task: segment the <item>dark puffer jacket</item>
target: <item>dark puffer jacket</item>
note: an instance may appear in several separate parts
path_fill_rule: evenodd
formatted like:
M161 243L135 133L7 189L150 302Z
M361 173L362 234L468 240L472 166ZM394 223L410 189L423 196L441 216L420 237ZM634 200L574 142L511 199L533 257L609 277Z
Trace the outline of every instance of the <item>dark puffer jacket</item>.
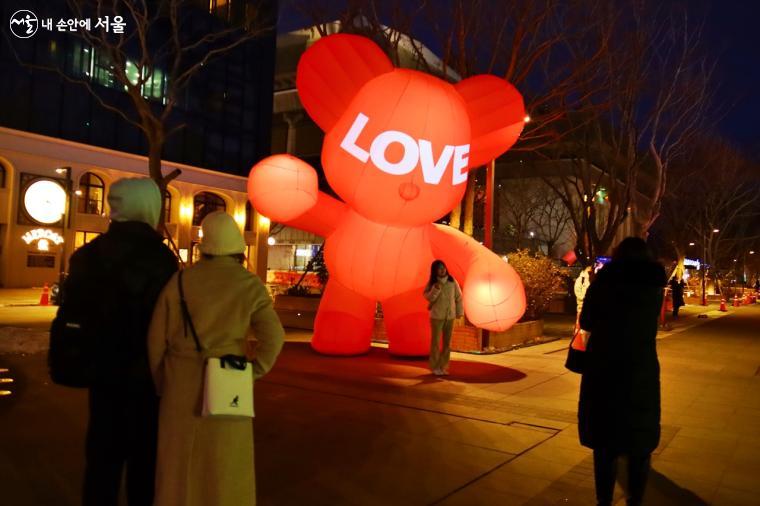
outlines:
M623 453L652 451L658 446L660 435L660 396L659 365L656 349L656 335L666 279L664 269L660 264L649 261L613 261L602 269L587 291L580 319L581 328L591 332L587 350L586 368L582 377L578 415L580 440L583 445L593 449L605 448Z
M162 236L147 224L135 221L111 222L107 232L77 250L71 257L68 277L63 286L62 311L84 312L80 319L93 337L94 383L113 382L142 384L152 381L147 360L147 330L157 298L163 287L178 268L176 257L162 241Z

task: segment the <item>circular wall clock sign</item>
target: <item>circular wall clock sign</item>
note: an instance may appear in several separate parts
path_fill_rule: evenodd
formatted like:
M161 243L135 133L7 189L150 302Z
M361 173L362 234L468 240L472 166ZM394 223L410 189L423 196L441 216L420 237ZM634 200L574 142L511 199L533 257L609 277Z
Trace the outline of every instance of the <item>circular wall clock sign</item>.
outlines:
M63 187L58 183L51 180L43 179L39 179L31 183L25 190L23 198L24 208L27 214L34 220L43 224L52 224L60 221L65 211L66 201L66 193Z

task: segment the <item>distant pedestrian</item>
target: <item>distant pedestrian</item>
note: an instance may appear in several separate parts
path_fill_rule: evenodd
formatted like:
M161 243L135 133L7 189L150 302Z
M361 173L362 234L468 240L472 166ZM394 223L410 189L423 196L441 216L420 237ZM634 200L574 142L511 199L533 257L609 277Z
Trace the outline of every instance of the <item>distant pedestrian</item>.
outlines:
M151 370L161 399L160 406L155 506L251 506L256 504L255 489L253 424L250 418L201 416L205 358L229 355L246 355L246 337L251 331L257 342L253 370L254 378L260 378L271 369L283 345L284 332L262 280L242 267L246 245L234 218L224 212L212 212L202 222L201 260L182 272L182 285L189 315L201 348L200 353L181 311L178 275L173 277L160 295L151 324L148 341Z
M683 280L680 280L675 277L672 277L669 283L669 286L671 291L672 305L672 314L674 319L677 319L679 316L679 311L680 307L685 305L684 298L684 294L685 284Z
M760 278L756 279L754 287L754 288L756 292L760 292Z
M592 266L588 266L584 268L576 279L574 285L574 292L576 299L576 328L577 328L585 296L592 279L592 275L596 275Z
M123 475L126 477L126 495L129 506L149 506L153 504L154 480L158 411L158 399L155 393L148 364L146 339L148 327L155 302L162 288L177 269L177 260L156 230L161 206L161 194L154 180L144 179L121 179L111 185L108 195L111 222L107 231L76 251L71 257L69 273L63 286L60 314L70 312L74 306L86 310L80 325L98 340L92 354L93 372L89 392L89 417L86 440L86 460L83 499L84 506L116 506Z
M654 260L643 239L628 237L619 244L610 263L603 268L587 292L580 320L581 328L590 332L581 384L578 419L581 444L593 449L597 501L599 505L610 505L613 497L617 458L623 455L628 461L628 505L641 505L650 465L650 454L658 446L660 435L660 395L659 366L656 349L656 337L666 278L664 268Z
M450 346L454 320L464 315L461 290L455 279L450 275L444 262L436 259L431 265L430 277L424 291L424 296L429 302L428 308L430 313L431 335L431 343L429 361L431 372L436 376L448 375L448 368L450 357Z

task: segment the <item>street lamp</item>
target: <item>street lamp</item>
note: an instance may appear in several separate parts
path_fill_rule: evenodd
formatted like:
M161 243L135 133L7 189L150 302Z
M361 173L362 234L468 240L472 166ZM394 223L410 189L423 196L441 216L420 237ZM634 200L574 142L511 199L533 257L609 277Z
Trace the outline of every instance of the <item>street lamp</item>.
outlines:
M64 239L61 248L61 256L59 273L58 296L60 302L60 295L62 292L66 269L67 244L68 240L66 237L66 230L70 225L71 214L70 210L72 197L71 194L72 186L71 171L72 171L71 167L62 167L54 169L56 173L65 175L65 183L66 201L64 209L64 214L62 224L62 235Z

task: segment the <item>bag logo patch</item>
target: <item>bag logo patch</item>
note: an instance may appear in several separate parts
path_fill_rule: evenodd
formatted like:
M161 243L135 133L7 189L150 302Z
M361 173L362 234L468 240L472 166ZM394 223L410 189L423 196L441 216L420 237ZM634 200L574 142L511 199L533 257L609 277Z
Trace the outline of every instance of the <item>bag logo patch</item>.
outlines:
M230 402L230 407L234 407L235 408L239 407L239 396L236 395L233 399L231 403Z

